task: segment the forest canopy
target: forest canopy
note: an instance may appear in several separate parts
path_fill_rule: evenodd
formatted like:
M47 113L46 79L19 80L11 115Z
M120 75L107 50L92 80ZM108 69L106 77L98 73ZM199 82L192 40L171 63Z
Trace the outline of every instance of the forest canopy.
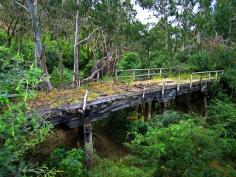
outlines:
M124 177L128 176L201 177L231 177L236 176L236 69L236 0L231 0L0 0L0 176L82 176L101 177L111 176ZM95 141L104 136L100 143L115 149L107 154L99 146L95 148L93 169L87 170L85 163L85 153L84 148L71 143L72 134L67 128L54 126L49 120L41 117L37 109L31 103L44 95L48 101L56 105L49 95L64 99L64 102L71 102L71 97L81 97L82 93L67 95L68 89L77 90L101 89L88 99L95 99L99 94L107 96L119 93L118 86L125 90L125 84L132 87L132 81L128 79L118 83L115 79L117 70L136 69L147 68L173 68L184 76L188 73L202 71L224 70L224 74L213 84L208 87L208 107L204 115L193 109L179 110L172 108L163 115L155 114L151 120L143 120L144 115L135 109L123 110L110 114L107 120L100 124L95 126ZM139 11L136 7L152 13L156 23L149 24L137 18ZM55 143L57 134L61 129L70 135L68 140ZM52 147L43 148L47 143L56 145ZM104 86L96 85L91 86L94 80ZM103 143L109 138L108 144Z

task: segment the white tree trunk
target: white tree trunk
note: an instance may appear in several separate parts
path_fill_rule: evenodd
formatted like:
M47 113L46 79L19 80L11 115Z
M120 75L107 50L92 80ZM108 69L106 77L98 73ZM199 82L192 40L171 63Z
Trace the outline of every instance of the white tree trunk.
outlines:
M40 36L39 27L39 23L37 15L37 0L28 0L27 2L28 8L30 12L32 20L33 30L34 34L35 46L35 63L36 67L40 67L41 65L41 60L42 50Z
M77 85L78 87L79 79L79 41L80 25L80 21L79 10L77 10L76 19L76 28L75 33L74 50L74 66L73 77L73 81L76 87ZM77 7L78 5L77 9L79 6L79 0L77 0Z

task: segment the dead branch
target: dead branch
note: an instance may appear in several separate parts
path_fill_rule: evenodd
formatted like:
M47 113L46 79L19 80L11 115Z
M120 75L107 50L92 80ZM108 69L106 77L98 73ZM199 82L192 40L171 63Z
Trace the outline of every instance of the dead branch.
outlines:
M84 40L79 41L77 45L78 45L90 39L93 34L94 33L103 27L100 27L96 29L90 33L87 37L88 38L82 39Z
M16 4L24 9L28 12L29 12L29 9L24 5L15 0L12 0L14 4Z

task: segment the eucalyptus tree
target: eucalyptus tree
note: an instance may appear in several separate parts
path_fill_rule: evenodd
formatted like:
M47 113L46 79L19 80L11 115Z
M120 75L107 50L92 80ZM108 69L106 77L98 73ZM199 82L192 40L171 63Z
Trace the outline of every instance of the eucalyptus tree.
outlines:
M128 39L130 35L127 32L131 25L134 16L134 12L130 3L131 2L121 0L117 1L118 0L101 0L103 1L96 0L94 4L94 8L91 14L93 22L95 26L103 26L102 37L103 39L100 44L101 45L102 55L101 57L93 68L92 73L96 73L100 71L104 73L112 74L114 71L116 62L120 57L122 53L128 49L130 45L130 41L125 39Z
M24 9L20 9L14 6L12 2L8 0L3 0L1 1L0 16L0 22L1 20L0 27L6 32L7 36L7 41L6 46L9 47L11 46L13 38L17 37L16 36L20 39L22 38L23 34L23 33L27 32L27 27L31 24L28 22L27 15L27 14Z
M44 73L46 77L46 81L47 87L50 91L53 88L49 79L49 75L47 69L46 63L45 48L42 48L41 40L40 27L39 20L40 16L38 14L38 1L36 0L31 0L23 1L21 2L16 0L12 0L14 4L15 5L20 8L23 9L30 14L33 30L34 35L35 47L35 66L39 68L42 68Z

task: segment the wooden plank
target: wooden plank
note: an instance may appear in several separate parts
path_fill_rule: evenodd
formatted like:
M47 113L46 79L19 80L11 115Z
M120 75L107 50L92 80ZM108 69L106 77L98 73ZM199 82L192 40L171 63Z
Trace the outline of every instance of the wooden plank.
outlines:
M137 92L128 93L120 95L106 97L96 100L86 102L86 112L84 115L87 121L95 121L100 118L96 117L106 117L109 113L129 107L133 107L143 103L155 100L158 101L167 101L173 99L178 95L185 94L189 92L189 83L181 84L178 93L176 87L177 85L168 86L168 85L165 86L164 95L162 88L158 87L159 88L145 88L145 97L143 98L144 89ZM54 115L49 115L52 117L51 120L53 124L57 125L62 123L66 123L70 126L77 126L83 124L84 120L81 119L82 115L82 111L85 104L78 104L71 107L65 107L65 109L53 109L57 113ZM201 86L199 81L197 82L193 82L191 90L192 92L201 90ZM202 81L202 90L203 92L206 88L207 81Z

